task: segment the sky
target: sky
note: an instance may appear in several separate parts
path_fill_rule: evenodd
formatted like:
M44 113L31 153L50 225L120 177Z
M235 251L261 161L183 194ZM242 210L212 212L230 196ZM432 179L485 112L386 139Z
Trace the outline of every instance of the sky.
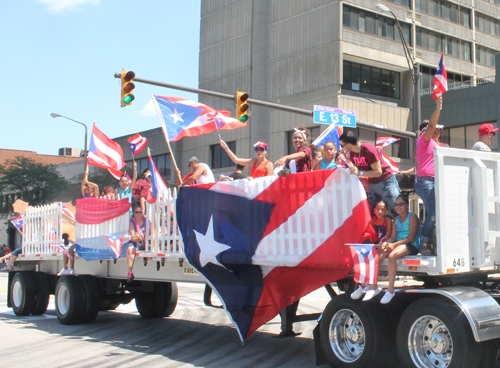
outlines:
M123 69L134 71L137 77L196 88L198 87L200 22L201 0L17 0L0 2L1 66L0 89L0 148L35 151L41 154L57 155L60 147L84 148L85 127L64 118L51 118L52 112L88 125L89 145L93 122L106 135L113 138L159 127L159 121L151 102L151 94L182 97L197 100L198 95L135 82L133 105L120 108L120 80L113 77Z

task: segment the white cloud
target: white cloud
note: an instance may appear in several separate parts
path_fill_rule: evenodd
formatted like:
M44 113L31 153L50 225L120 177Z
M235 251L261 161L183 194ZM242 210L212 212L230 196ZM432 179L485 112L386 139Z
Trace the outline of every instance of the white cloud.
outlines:
M156 116L157 115L156 112L152 99L151 98L148 102L139 113L140 114L143 116L148 117Z
M47 5L50 12L56 13L66 11L71 11L76 9L79 5L83 5L89 3L99 5L101 0L38 0L38 1Z

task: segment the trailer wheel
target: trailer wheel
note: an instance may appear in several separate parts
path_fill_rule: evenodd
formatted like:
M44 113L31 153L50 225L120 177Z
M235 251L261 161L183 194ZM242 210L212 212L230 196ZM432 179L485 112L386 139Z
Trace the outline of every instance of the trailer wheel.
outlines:
M167 316L174 312L177 302L177 287L175 283L161 282L154 282L153 287L153 292L142 292L137 294L135 298L137 308L141 316L147 318L155 318Z
M12 279L11 288L11 293L10 293L12 309L17 316L27 316L33 313L35 309L36 299L36 287L35 280L31 272L17 272Z
M60 277L57 283L55 293L56 314L61 323L67 325L77 324L81 319L83 315L85 307L85 299L84 288L81 279L76 276L65 275Z
M164 303L162 313L162 317L167 317L171 315L175 310L177 305L178 297L178 293L177 284L174 282L164 282L160 284L162 284L164 291Z
M35 281L36 289L36 300L34 310L32 314L35 315L40 315L45 314L47 310L50 297L50 279L48 275L42 272L37 272L32 274Z
M328 363L332 366L342 368L387 367L397 363L397 359L389 359L385 356L392 350L388 343L388 337L390 333L387 317L381 313L380 306L377 300L366 302L351 299L350 295L344 294L331 300L326 307L320 321L320 336L321 348Z
M100 289L98 280L94 276L88 275L82 275L78 276L81 280L85 294L85 306L81 320L81 323L90 323L94 321L98 315L100 302Z
M474 339L469 323L459 308L453 303L437 297L426 297L413 302L402 315L397 332L397 350L403 367L423 367L476 368L494 367L498 348L496 340L477 343Z

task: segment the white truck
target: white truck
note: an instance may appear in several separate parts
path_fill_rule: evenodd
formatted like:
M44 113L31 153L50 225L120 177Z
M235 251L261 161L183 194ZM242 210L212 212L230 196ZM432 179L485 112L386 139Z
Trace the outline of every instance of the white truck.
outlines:
M389 305L381 305L378 297L368 302L351 299L349 294L354 290L352 279L338 280L337 287L344 292L337 296L330 285L326 285L332 297L319 319L315 334L319 364L324 361L334 367L452 367L477 368L494 367L497 361L500 333L500 278L495 277L500 268L500 154L437 147L435 151L436 177L436 256L406 256L398 262L398 275L412 276L420 285L396 289L398 294ZM186 261L181 236L170 230L171 215L176 222L174 199L147 206L148 218L153 219L151 231L147 230L146 250L138 252L134 269L136 281L128 285L126 281L127 269L124 259L86 262L77 258L76 263L77 276L55 276L62 267L62 254L51 245L62 242L62 211L49 206L29 209L25 216L23 251L9 277L8 303L17 315L41 314L46 311L50 293L55 295L57 317L64 324L92 322L100 309L110 309L135 299L139 313L146 317L162 317L170 315L177 305L177 281L206 282ZM76 225L76 242L128 229L128 213L121 218L104 225ZM293 312L288 323L305 320ZM210 289L206 289L205 302L210 305ZM381 274L386 273L387 262L381 262Z

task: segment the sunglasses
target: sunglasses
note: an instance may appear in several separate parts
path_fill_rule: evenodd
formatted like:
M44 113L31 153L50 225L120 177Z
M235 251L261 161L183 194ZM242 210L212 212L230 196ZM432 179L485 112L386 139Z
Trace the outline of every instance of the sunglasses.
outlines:
M341 144L340 145L342 148L347 145L345 144Z
M255 151L262 152L260 151L264 151L264 148L260 147L256 148L255 147Z
M134 211L134 214L140 214L144 212L141 211Z
M398 202L400 203L395 203L394 205L395 207L399 207L409 204L405 202Z

